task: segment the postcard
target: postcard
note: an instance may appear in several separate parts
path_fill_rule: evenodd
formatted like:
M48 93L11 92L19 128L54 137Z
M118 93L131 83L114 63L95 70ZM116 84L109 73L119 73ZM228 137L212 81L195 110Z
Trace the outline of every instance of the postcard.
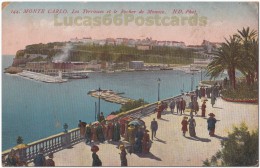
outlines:
M67 2L63 1L55 2L2 2L2 162L2 166L78 166L82 167L99 166L164 167L185 166L258 166L259 154L258 118L259 66L259 2L170 2L105 2L97 1Z

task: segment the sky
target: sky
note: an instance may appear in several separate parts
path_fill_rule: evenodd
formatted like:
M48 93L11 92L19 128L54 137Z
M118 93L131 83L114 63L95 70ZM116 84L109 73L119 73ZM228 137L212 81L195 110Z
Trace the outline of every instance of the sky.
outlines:
M5 55L14 55L19 49L24 49L26 45L59 41L68 41L72 38L92 37L92 39L119 38L125 38L142 39L150 36L153 40L183 41L187 45L200 45L204 39L213 42L222 42L231 35L245 27L249 27L258 31L258 2L112 2L22 2L12 2L5 7L2 11L2 53ZM69 17L73 19L78 18L80 23L83 23L85 17L93 18L96 17L103 17L108 13L100 14L82 13L84 9L91 11L101 11L106 12L112 10L111 16L114 16L123 10L129 12L129 10L138 12L131 15L135 20L124 26L126 19L122 16L123 25L116 25L112 23L109 25L93 25L93 19L90 25L76 25L75 22L70 26L64 25L64 19L69 21ZM155 17L156 13L148 14L147 10L159 11L163 11L163 14L156 14L159 18L167 17L167 21L170 25L156 25L155 22L149 26L142 24L142 18L147 19L147 17ZM193 26L185 19L182 25L181 18L190 18L197 15L198 19ZM67 12L56 15L56 23L63 24L59 26L55 25L55 13L52 13L57 10L62 11L66 10ZM23 13L27 10L44 10L44 13ZM171 25L172 17L179 19L178 25ZM200 25L200 18L206 18L206 24ZM70 13L74 10L78 10L80 13ZM181 9L182 13L174 13L174 11L180 11ZM142 10L145 13L138 13ZM136 24L135 19L139 20ZM116 9L117 13L113 13Z

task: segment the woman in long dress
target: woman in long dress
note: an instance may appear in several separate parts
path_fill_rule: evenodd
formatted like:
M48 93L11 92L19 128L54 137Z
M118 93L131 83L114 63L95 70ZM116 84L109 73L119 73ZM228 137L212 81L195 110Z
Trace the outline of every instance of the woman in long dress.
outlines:
M191 137L195 137L196 135L195 129L196 125L195 119L194 119L192 115L191 116L189 120L188 119L189 127L189 132Z
M142 146L142 152L145 153L149 153L150 149L150 145L151 147L150 142L150 138L149 133L148 135L149 130L145 130L143 137Z
M163 106L161 102L159 102L157 108L157 119L160 119L161 118L161 114L163 110Z
M202 113L202 117L205 117L206 109L206 101L204 101L201 107Z
M185 116L182 121L181 123L182 125L183 136L185 136L185 135L188 130L187 125L188 127L188 120L187 122L188 117Z

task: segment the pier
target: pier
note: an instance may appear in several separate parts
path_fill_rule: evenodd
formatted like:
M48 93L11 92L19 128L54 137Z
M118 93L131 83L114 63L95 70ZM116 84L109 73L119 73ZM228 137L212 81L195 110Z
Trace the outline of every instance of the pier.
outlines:
M49 83L60 83L68 81L66 79L62 79L62 77L60 73L59 76L53 76L47 75L40 73L33 72L24 70L21 72L17 74L19 75L26 78L32 79L38 81Z
M93 91L89 91L88 94L92 96L92 97L99 98L99 97L104 100L108 102L115 103L123 105L130 101L134 101L133 99L127 98L120 96L120 95L124 93L117 93L111 90L101 90L100 92L97 90L91 90Z

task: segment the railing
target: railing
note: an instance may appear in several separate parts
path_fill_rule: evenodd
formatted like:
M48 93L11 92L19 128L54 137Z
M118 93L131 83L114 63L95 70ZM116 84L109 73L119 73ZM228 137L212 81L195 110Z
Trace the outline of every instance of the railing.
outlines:
M83 139L80 137L80 133L79 128L76 128L71 130L67 133L61 133L42 139L29 144L28 145L27 147L22 149L18 149L19 157L21 162L29 163L32 162L35 157L39 152L39 149L42 148L44 149L44 154L45 156L49 154L50 153L54 153L59 151L65 148L69 147L78 143ZM10 149L3 152L2 153L2 161L3 167L6 163L5 160L4 160L11 150L12 149Z
M39 152L39 149L42 148L44 149L44 155L46 156L50 153L54 153L59 151L65 148L67 148L78 143L82 141L84 139L80 136L80 132L79 128L75 128L75 129L70 130L66 133L60 133L43 139L27 144L29 145L25 148L21 149L18 150L19 154L20 160L26 163L28 163L32 162L35 157ZM121 118L128 116L135 118L141 118L151 114L152 113L154 113L157 106L157 102L155 103L149 104L123 113L123 114L118 115L118 117L113 119L113 121L117 121ZM12 149L10 149L3 152L2 153L2 164L4 167L6 163L5 160L6 156L8 155L11 150ZM178 98L182 96L180 95L174 97L162 100L161 101L169 103L172 98Z

